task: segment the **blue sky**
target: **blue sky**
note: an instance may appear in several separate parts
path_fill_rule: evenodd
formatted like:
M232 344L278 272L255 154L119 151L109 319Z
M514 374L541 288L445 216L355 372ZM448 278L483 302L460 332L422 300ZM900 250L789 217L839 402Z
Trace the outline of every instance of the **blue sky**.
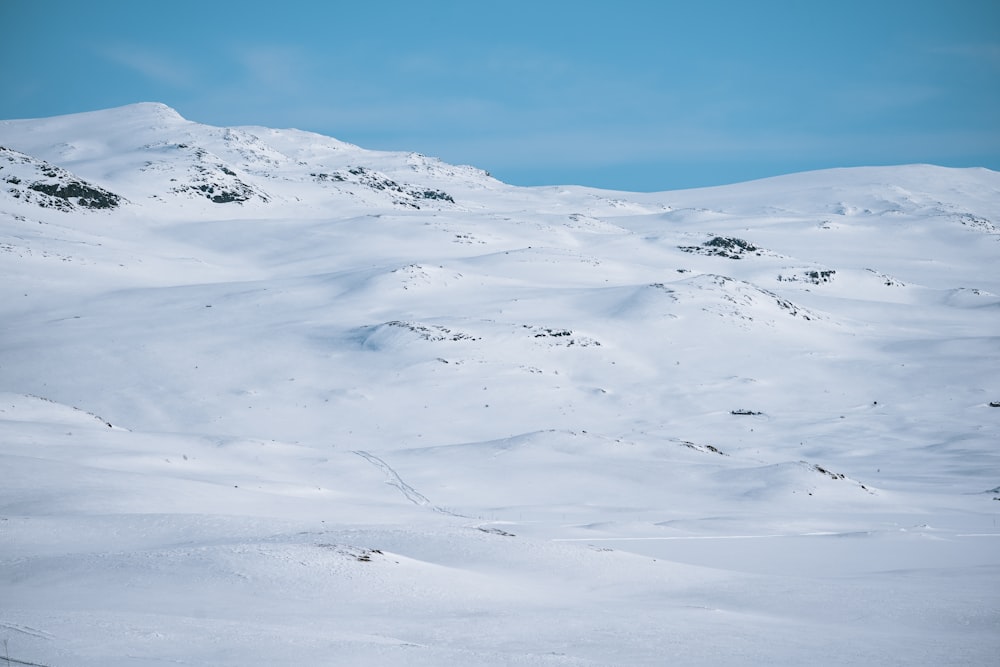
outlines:
M218 125L252 124L312 130L373 149L414 151L484 168L507 182L522 185L574 183L616 189L651 191L727 183L815 168L919 162L1000 169L1000 1L983 0L630 1L397 1L257 2L0 0L0 60L3 73L0 118L40 117L149 101L165 102L191 120Z

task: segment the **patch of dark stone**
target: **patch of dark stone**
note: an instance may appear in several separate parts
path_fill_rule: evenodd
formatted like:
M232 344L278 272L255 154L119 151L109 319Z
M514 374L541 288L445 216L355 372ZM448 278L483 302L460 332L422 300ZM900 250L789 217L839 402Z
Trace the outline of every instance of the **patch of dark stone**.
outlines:
M748 241L734 237L726 237L716 236L699 246L679 246L679 249L685 252L713 256L718 256L733 259L741 259L744 254L749 253L760 255L760 249Z
M122 199L117 195L98 187L72 180L65 183L44 183L40 182L32 183L28 187L33 190L50 196L68 201L75 198L80 206L92 209L111 209L117 207Z

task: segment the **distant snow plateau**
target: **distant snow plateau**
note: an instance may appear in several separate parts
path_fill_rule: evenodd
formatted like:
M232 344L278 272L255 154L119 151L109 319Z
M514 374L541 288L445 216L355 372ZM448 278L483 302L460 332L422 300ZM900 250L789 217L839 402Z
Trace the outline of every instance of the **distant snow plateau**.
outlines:
M481 171L413 153L371 151L313 133L257 127L218 128L191 122L163 104L144 104L46 119L0 121L0 640L11 665L295 664L310 665L992 665L1000 647L1000 172L921 165L823 170L713 188L654 193L613 192L574 186L514 188Z

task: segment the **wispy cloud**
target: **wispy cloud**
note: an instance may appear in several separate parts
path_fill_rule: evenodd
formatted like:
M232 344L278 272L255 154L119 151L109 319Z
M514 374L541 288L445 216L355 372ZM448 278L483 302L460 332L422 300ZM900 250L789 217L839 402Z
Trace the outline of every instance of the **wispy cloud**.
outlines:
M450 55L431 51L415 51L407 52L392 63L395 68L409 76L434 78L438 77L456 80L478 78L484 76L515 79L543 79L570 74L574 67L573 63L558 55L535 49L495 46L478 52L472 52L459 60Z
M318 82L312 80L315 75L311 61L307 54L295 46L281 45L254 45L236 47L230 52L241 72L245 84L256 86L274 92L293 92L305 89Z
M1000 42L985 43L953 44L952 45L936 47L930 50L934 54L958 57L973 61L980 65L1000 70Z
M117 65L131 70L158 84L164 84L178 88L186 88L192 86L196 79L193 69L187 65L161 53L152 51L134 44L107 44L96 47L97 53L105 59Z
M823 106L824 112L821 117L838 119L842 121L846 119L874 119L882 116L902 113L940 99L949 93L945 83L935 81L912 83L849 83L817 93L817 99Z

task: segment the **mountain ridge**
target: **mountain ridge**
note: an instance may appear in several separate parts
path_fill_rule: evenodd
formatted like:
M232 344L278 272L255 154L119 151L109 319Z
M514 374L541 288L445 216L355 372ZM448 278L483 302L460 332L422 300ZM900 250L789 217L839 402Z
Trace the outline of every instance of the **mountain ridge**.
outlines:
M499 184L482 170L473 167L449 165L437 159L410 152L369 150L320 134L293 129L278 130L257 126L215 127L184 119L176 110L161 103L143 102L119 107L41 119L0 120L0 142L22 152L64 167L91 162L102 153L91 127L113 128L104 151L154 152L164 149L188 149L185 139L192 142L191 151L204 157L211 156L212 147L221 147L227 154L223 168L274 168L309 165L313 179L323 182L334 175L315 170L324 166L323 159L335 155L354 159L337 160L334 172L360 167L372 170L368 163L390 160L393 172L456 175L487 183ZM841 167L759 179L742 184L693 188L685 192L706 193L730 191L744 187L764 188L772 184L787 189L801 182L815 188L815 177L825 174L853 182L870 183L875 180L930 182L943 175L975 176L982 181L993 180L992 186L995 190L1000 179L995 172L981 167L959 168L913 164L888 167ZM625 192L568 185L533 186L525 190L572 189L579 192L618 193ZM91 173L81 172L82 176L98 181L109 175L95 170ZM636 199L655 198L659 193L627 193ZM268 145L269 140L284 145L284 150ZM50 136L62 136L62 141L52 144Z

